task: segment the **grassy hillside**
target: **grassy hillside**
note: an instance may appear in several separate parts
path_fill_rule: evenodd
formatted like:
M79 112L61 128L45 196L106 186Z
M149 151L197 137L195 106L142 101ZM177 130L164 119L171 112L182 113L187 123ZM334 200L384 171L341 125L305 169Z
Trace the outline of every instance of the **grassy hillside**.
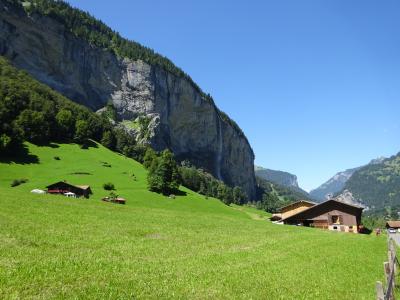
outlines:
M382 263L386 257L385 238L329 232L307 228L273 225L265 220L266 214L247 207L229 207L214 199L207 199L186 189L181 189L188 194L172 199L148 192L146 188L146 171L137 162L114 153L100 146L83 150L74 144L43 147L28 144L30 157L16 162L2 158L0 165L0 295L6 299L24 298L127 299L137 298L244 299L373 299L375 280L383 280ZM76 199L47 195L35 195L28 192L34 188L42 188L50 183L65 179L74 184L91 184L94 193L90 199ZM101 189L104 182L113 182L119 194L127 199L126 206L103 202L99 199L107 193ZM28 179L27 183L11 188L9 183L20 178ZM85 175L73 173L90 173Z

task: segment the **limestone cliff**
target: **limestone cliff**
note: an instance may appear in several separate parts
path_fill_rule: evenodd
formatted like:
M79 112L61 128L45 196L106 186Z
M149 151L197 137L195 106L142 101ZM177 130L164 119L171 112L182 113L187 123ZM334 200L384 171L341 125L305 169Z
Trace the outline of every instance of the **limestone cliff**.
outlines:
M230 122L223 118L214 103L202 95L193 83L185 77L173 74L156 65L152 65L141 60L134 60L117 56L114 52L94 46L72 34L64 25L53 18L38 14L27 15L23 9L4 0L0 0L0 53L12 61L14 65L27 71L40 81L60 92L69 98L94 110L102 109L108 101L112 101L117 109L120 121L133 120L141 114L151 117L149 143L158 150L170 148L179 160L186 159L210 172L230 185L237 185L242 187L251 198L255 194L254 154L245 136Z

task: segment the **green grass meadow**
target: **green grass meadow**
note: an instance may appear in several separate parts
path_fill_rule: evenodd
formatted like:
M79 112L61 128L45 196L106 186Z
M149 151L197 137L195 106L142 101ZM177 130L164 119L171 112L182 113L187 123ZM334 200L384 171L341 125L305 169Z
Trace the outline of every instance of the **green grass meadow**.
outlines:
M383 263L386 258L386 238L324 231L316 229L276 225L267 221L268 214L248 207L227 206L215 199L208 199L182 187L186 194L173 199L146 191L146 172L139 163L112 152L101 146L84 150L73 144L43 147L27 144L30 154L37 157L38 162L15 162L4 158L0 164L0 299L278 299L375 299L375 281L383 279ZM30 194L31 189L42 188L61 179L79 185L89 184L94 192L90 199L76 199L59 196ZM128 200L125 206L99 200L108 194L101 186L108 181L114 183L118 194ZM9 187L13 179L28 179L27 183L14 187Z

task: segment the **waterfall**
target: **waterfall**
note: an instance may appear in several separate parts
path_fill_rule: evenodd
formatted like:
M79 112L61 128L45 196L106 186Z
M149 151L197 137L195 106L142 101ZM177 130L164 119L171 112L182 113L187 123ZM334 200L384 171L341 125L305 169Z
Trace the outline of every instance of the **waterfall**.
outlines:
M217 132L218 146L216 160L216 173L217 177L219 180L223 180L222 177L221 173L222 155L223 146L222 135L221 121L219 117L219 115L217 119L218 125L218 134Z

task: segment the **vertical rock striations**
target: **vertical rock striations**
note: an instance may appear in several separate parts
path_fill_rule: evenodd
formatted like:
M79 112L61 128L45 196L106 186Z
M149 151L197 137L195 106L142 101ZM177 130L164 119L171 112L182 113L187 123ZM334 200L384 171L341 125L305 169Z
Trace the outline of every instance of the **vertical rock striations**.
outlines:
M179 160L189 160L195 165L208 171L228 184L241 186L249 196L253 197L255 192L254 161L254 154L245 136L234 126L222 116L213 102L205 98L194 85L186 78L175 75L166 71L158 65L151 65L143 61L118 57L113 52L93 46L86 41L75 37L59 22L49 17L37 14L28 16L21 7L11 5L4 0L0 0L0 53L12 61L14 65L27 71L40 81L60 92L69 98L94 110L102 109L108 101L112 101L117 109L120 121L130 121L141 115L145 115L151 118L150 127L149 142L155 149L160 150L167 148L171 149Z

